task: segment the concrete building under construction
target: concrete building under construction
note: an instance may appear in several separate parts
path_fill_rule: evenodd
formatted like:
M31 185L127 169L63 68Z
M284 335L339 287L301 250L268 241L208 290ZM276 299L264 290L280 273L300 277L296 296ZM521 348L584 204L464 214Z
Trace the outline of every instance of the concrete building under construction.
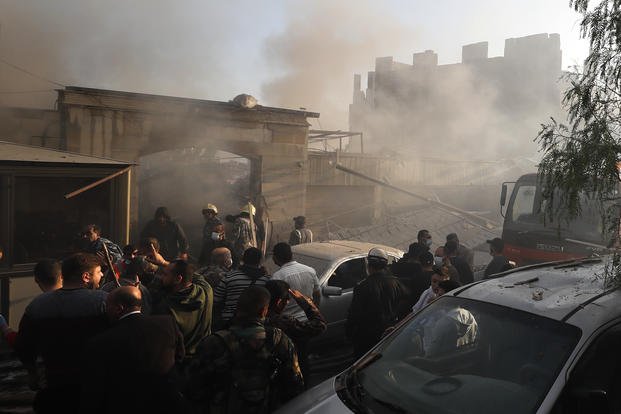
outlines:
M504 56L488 57L488 42L482 42L463 46L461 63L438 65L438 55L430 50L413 54L412 64L396 62L392 57L376 58L375 70L368 72L366 91L361 89L361 75L354 75L353 101L350 107L350 130L363 132L369 147L416 155L462 158L492 159L509 155L516 156L534 154L537 145L532 142L541 123L553 116L559 117L562 85L560 36L556 34L538 34L525 37L506 39L504 49ZM353 140L352 147L357 150L357 142Z

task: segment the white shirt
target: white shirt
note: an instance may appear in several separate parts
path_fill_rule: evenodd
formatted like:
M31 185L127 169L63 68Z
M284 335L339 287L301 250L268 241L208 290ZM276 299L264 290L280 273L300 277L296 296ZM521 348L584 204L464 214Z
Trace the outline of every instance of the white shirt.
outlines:
M288 283L291 289L300 291L304 295L310 298L312 298L313 291L319 290L319 281L315 269L295 261L292 261L285 264L271 276L271 280L282 280ZM298 307L297 303L292 299L282 313L289 314L296 311Z
M430 286L429 288L422 293L419 299L412 309L412 312L416 313L417 312L424 307L433 300L436 296L433 291L432 287Z

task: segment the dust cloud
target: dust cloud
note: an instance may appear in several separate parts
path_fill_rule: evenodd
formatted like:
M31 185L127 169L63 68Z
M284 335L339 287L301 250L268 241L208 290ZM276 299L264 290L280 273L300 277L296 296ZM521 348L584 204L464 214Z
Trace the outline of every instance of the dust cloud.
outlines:
M51 108L55 98L54 90L62 87L58 84L218 100L229 100L241 92L253 92L252 80L244 69L231 70L232 62L238 61L240 56L246 56L249 71L255 64L256 56L235 47L236 38L253 35L247 30L254 16L240 15L235 5L222 2L147 0L137 0L129 2L106 2L90 0L20 1L0 0L0 57L57 84L27 74L13 67L0 63L0 105ZM260 6L247 4L246 9L251 11Z
M267 39L264 48L265 59L277 76L262 86L262 95L267 102L274 105L295 108L304 107L321 113L320 121L322 129L338 129L347 130L348 106L351 102L353 73L372 64L376 56L389 54L414 44L415 31L387 13L381 2L366 1L338 1L321 0L309 2L287 4L287 23L284 31Z

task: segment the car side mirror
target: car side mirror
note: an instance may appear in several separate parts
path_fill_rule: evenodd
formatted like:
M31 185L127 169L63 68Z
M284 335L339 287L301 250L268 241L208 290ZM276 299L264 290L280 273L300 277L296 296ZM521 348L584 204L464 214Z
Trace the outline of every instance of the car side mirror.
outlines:
M503 182L502 186L500 200L500 206L502 207L504 206L506 202L507 192L507 184Z
M342 294L342 289L341 287L331 286L325 286L322 288L322 292L324 296L341 296Z

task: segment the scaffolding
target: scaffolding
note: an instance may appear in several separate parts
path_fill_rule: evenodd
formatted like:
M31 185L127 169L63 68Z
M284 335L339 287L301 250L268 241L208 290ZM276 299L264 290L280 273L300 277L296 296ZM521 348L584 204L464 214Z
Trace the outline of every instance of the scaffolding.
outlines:
M343 138L352 138L359 137L360 141L360 152L364 153L363 133L361 132L344 131L340 130L333 131L329 130L310 130L309 133L308 140L309 144L316 143L323 143L324 152L328 152L328 142L332 140L339 140L339 152L343 152Z

